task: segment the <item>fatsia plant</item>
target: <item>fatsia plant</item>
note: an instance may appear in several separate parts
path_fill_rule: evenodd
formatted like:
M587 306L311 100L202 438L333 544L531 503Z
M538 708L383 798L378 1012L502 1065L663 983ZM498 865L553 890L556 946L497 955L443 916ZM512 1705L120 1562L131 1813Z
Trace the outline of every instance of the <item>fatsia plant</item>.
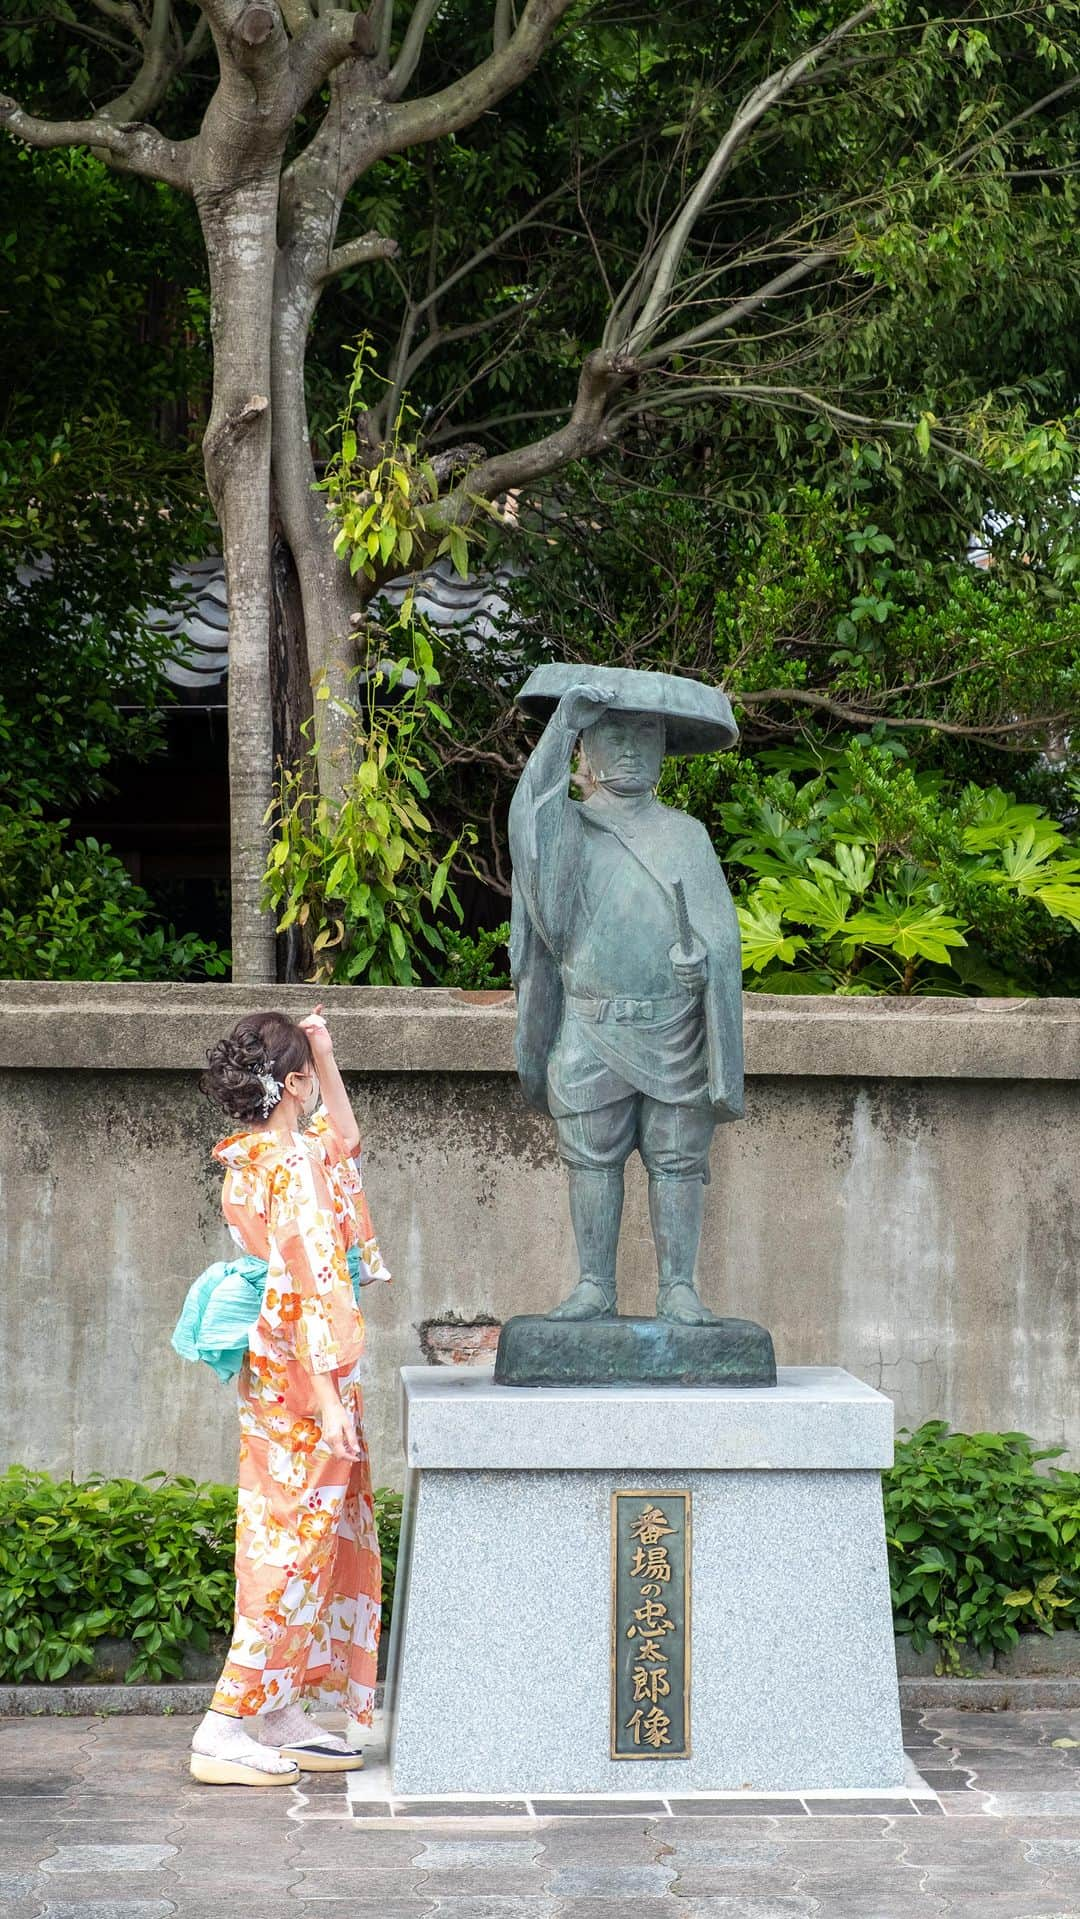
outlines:
M1037 804L1019 804L1004 790L968 784L957 791L940 772L917 772L892 748L858 740L839 752L781 750L761 757L772 770L736 761L732 797L718 804L713 822L735 880L747 987L777 993L1018 994L1077 991L1080 980L1080 846Z

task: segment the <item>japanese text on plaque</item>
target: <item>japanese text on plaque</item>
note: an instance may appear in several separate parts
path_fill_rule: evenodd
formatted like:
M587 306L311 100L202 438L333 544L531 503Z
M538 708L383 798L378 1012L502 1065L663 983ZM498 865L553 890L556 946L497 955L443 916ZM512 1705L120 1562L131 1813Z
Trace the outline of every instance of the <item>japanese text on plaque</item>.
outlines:
M689 1616L690 1492L619 1491L612 1495L612 1758L680 1758L689 1756Z

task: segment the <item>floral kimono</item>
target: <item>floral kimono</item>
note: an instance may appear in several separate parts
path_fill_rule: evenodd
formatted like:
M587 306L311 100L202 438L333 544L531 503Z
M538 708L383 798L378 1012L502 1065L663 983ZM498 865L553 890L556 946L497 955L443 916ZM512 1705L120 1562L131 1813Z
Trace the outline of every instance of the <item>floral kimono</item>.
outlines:
M245 1251L268 1261L266 1291L238 1383L241 1436L236 1553L236 1619L233 1642L211 1706L217 1712L243 1717L302 1698L343 1707L356 1722L371 1723L380 1625L381 1569L357 1373L365 1332L347 1265L347 1250L356 1245L368 1278L390 1278L381 1260L364 1196L358 1159L350 1156L326 1112L320 1109L308 1130L284 1141L270 1131L236 1134L214 1149L226 1169L222 1205L232 1236ZM362 1456L358 1462L335 1458L323 1444L310 1373L335 1373L343 1405L353 1416Z

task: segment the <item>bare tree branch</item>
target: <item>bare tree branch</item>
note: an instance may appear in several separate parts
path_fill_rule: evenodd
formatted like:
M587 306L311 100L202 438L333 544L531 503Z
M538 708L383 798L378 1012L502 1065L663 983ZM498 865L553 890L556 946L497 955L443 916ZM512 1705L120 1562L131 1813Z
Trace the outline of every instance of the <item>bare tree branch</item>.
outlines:
M776 704L793 704L828 713L850 724L869 727L881 724L890 729L933 731L949 736L985 739L989 745L999 744L1010 750L1005 741L1039 733L1051 726L1067 722L1071 716L1059 713L1026 717L1022 719L974 724L950 722L935 716L904 716L887 714L873 701L851 703L802 688L776 687L743 692L734 690L732 696L737 705L750 709Z
M399 252L399 244L397 240L372 231L342 244L333 250L320 279L324 283L353 268L378 260L392 259Z
M91 0L91 3L100 14L127 28L134 39L140 40L146 24L132 0Z
M479 433L541 419L564 418L565 407L552 407L518 410L505 414L489 416L480 420L470 422L470 432ZM434 445L458 429L448 426L425 433L428 443Z
M435 417L426 423L425 433L437 432L450 422L451 414L466 394L512 353L519 342L527 322L528 314L544 296L538 293L534 298L520 303L485 322L475 323L471 326L453 329L437 338L435 345L455 337L459 339L477 335L506 320L514 320L516 324L484 361L448 395Z
M394 0L375 0L375 11L377 15L378 57L380 62L388 67L393 34Z
M639 319L626 327L625 343L632 353L649 345L664 316L681 262L698 219L738 154L762 118L810 73L822 56L869 19L877 9L878 0L871 0L825 38L754 88L739 107L692 192L685 199L639 283L638 293L645 296Z
M513 17L512 0L496 0L492 34L493 52L500 53L508 43L513 27Z
M816 413L838 425L866 432L897 432L911 437L917 424L915 420L858 413L839 405L811 389L794 386L718 378L714 380L696 378L682 385L671 375L667 386L659 392L645 390L622 401L607 421L610 435L616 438L630 416L644 412L661 412L672 406L683 407L695 402L754 398L766 403ZM984 475L986 471L982 463L943 435L931 432L930 443L949 457Z
M368 16L360 12L349 12L339 7L332 7L304 27L290 43L289 64L293 76L295 111L300 112L311 96L323 86L335 68L347 60L372 57L376 50L376 38Z
M394 418L406 375L404 370L409 360L417 327L425 314L434 312L435 307L455 285L489 259L493 257L508 240L536 223L538 214L553 201L563 196L567 190L565 183L537 202L525 215L504 229L457 267L438 284L430 285L424 297L416 302L406 294L406 306L393 355L392 398L385 410Z
M318 17L320 10L316 0L296 0L278 0L283 18L291 36L296 37L302 34Z
M526 213L502 229L436 284L432 284L433 257L429 257L429 285L423 298L415 301L402 281L405 306L399 332L391 357L391 384L380 410L384 418L394 418L411 365L412 345L418 327L425 314L434 313L437 306L456 285L499 252L509 241L527 230L541 228L544 224L540 217L546 209L575 190L580 195L581 179L598 170L599 161L575 182L564 181L534 203ZM512 418L554 417L561 410L552 408L544 414L515 414ZM459 332L441 333L435 327L432 336L444 340L463 337ZM535 307L538 300L531 298L512 309L516 313ZM634 141L620 144L609 152L608 159L621 154ZM433 249L437 222L432 224ZM482 330L490 323L486 321L477 330ZM440 417L445 417L448 408L444 407ZM428 358L428 348L421 357Z
M1066 97L1080 87L1080 76L1074 76L999 126L995 126L963 150L951 164L954 170L958 170L984 146L993 143L1061 99Z
M538 214L570 191L569 183L563 182L539 200L521 217L502 229L467 259L455 268L419 301L415 303L414 312L418 318L432 305L443 298L458 283L499 252L508 241L538 223Z
M204 14L201 14L183 48L182 66L186 68L207 49L211 41L209 22Z
M141 50L142 58L137 72L125 91L101 110L102 116L120 124L140 121L158 106L183 62L183 41L178 31L173 0L153 0L148 21L136 7L123 9L136 17L128 25Z
M409 355L402 372L402 384L406 387L418 370L434 352L446 345L477 337L512 320L521 320L523 315L538 305L541 295L536 293L475 321L448 328L433 328Z
M141 5L132 0L88 0L98 14L123 28L141 55L135 73L123 91L99 109L97 117L121 125L142 121L158 106L176 74L187 64L187 54L174 0L145 0ZM93 40L103 37L76 20L70 26Z
M794 264L756 290L709 319L637 357L642 368L655 366L667 361L674 354L682 353L713 338L719 333L729 329L758 310L770 299L778 296L836 258L836 250L820 249Z
M131 50L129 42L121 38L103 26L83 20L71 22L68 29L71 33L95 46L102 47L126 57L130 55Z
M612 442L605 420L612 396L634 375L633 362L599 350L588 355L581 369L575 403L563 425L538 441L488 457L471 469L463 483L438 502L429 517L432 525L449 525L467 518L475 511L476 499L491 500L509 489L537 481L574 460L599 451Z
M414 0L413 8L397 58L389 74L385 94L388 99L398 100L405 91L419 63L428 29L442 4L442 0Z
M136 122L118 125L103 119L49 122L27 114L13 99L0 95L0 126L19 140L36 149L85 147L104 153L119 170L165 183L190 194L194 140L171 141L147 124Z
M472 123L528 77L534 69L561 18L567 13L574 0L526 0L517 25L505 45L460 79L426 97L397 104L379 137L379 153L384 156L458 131Z

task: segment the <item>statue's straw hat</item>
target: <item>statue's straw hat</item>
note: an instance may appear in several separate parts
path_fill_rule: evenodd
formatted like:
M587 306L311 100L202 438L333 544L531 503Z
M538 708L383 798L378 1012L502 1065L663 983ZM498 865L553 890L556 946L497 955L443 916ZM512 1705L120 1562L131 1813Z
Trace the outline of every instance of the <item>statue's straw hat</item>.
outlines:
M731 749L738 741L738 732L727 696L719 689L683 676L633 669L553 662L538 666L516 696L518 705L531 714L547 720L564 694L575 686L594 686L613 692L615 710L659 715L665 722L667 751L676 754L702 754Z

